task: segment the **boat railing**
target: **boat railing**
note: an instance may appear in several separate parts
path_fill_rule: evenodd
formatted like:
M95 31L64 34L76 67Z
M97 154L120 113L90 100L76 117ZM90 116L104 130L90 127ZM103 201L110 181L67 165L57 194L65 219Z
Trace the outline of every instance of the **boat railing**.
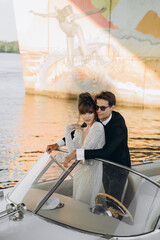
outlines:
M146 163L151 161L152 162L159 160L160 160L160 155L156 155L158 156L151 157L143 160L143 163Z
M159 160L160 160L160 155L159 155L145 159L139 162L142 164L144 163L148 163L151 162L149 163L155 162ZM55 150L57 151L64 152L64 153L68 153L67 149L59 148Z
M66 171L65 166L64 168L62 164L60 164L51 154L51 158L61 169L62 167L63 171ZM58 148L58 149L55 150L57 151L65 153L68 153L67 149ZM70 174L68 174L71 176L72 179L74 177Z
M132 161L132 166L140 165L145 164L155 163L160 161L160 155L159 155L145 159L141 160Z
M160 155L156 155L158 156L151 157L138 162L139 163L132 163L132 167L133 166L141 164L153 163L158 161L159 160L160 162ZM57 151L64 152L64 153L68 153L67 149L59 148L55 150ZM60 166L64 168L62 165Z
M144 160L141 162L136 164L132 164L132 166L138 165L140 164L155 163L159 160L160 160L160 155L158 155ZM122 167L121 164L115 163L111 161L103 159L97 158L94 159L105 163L109 163L116 166ZM144 175L145 174L138 173L141 176L145 178L153 183L160 184L160 180L159 178L156 182L150 178ZM134 169L126 167L127 166L123 166L124 169L127 169L132 172L137 174L137 171L134 170ZM67 149L58 148L57 151L65 152L66 153L68 152Z
M59 163L56 159L56 158L51 155L50 156L51 160L49 162L44 168L41 172L37 177L34 182L34 184L38 182L45 173L50 167L54 162L63 170L63 174L66 170L63 165ZM54 150L57 151L65 153L68 153L67 149L64 149L61 148ZM72 174L69 174L71 178L73 178Z

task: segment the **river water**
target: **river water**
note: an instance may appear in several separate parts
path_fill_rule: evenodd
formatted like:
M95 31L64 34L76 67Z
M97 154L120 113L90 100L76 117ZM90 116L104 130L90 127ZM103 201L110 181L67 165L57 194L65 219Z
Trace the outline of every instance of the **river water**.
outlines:
M57 141L64 136L64 127L69 123L76 123L78 118L77 105L76 100L65 100L57 99L41 96L29 95L25 94L20 55L16 54L4 54L0 53L0 188L7 188L15 185L45 150L47 145ZM116 106L116 110L120 112L125 118L128 129L128 133L129 137L128 141L130 150L132 163L138 162L150 157L156 156L160 154L160 111L157 109L146 109Z

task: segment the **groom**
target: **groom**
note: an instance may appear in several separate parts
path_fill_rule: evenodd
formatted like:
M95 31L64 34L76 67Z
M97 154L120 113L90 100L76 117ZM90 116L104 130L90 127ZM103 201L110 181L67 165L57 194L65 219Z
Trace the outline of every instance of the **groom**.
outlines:
M120 113L114 111L114 107L116 103L116 99L114 94L108 91L103 91L95 96L95 100L97 107L97 113L100 120L104 126L105 132L106 143L102 149L96 149L90 150L78 149L67 155L64 162L64 166L67 167L69 162L73 159L81 160L85 159L85 160L89 159L98 158L104 159L129 167L131 166L130 156L128 146L128 136L126 124L124 119ZM121 173L119 169L116 171L114 166L108 167L108 163L103 163L103 183L105 190L105 192L116 198L121 201L121 196L126 180L127 175L125 176ZM46 152L51 153L55 149L59 147L65 145L64 140L60 140L58 143L51 145L47 146ZM116 176L113 180L113 175Z

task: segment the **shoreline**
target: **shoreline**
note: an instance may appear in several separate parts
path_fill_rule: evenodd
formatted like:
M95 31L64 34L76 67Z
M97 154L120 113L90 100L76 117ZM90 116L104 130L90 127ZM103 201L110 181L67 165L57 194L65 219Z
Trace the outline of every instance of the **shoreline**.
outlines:
M75 100L75 102L78 98L79 93L75 94L69 93L59 92L53 91L41 90L29 89L25 89L25 94L30 95L40 96L50 98L66 100ZM125 102L121 100L117 100L116 106L119 107L129 108L138 109L153 109L157 110L160 109L160 106L150 105L144 105L136 102L131 104L132 103ZM91 93L93 97L94 97L94 94Z

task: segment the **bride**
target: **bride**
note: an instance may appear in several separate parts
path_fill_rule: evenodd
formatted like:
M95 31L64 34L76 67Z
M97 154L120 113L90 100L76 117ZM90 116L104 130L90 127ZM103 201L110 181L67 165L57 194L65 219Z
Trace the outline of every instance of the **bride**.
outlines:
M79 95L78 106L79 115L84 123L83 125L76 124L72 124L68 125L65 129L65 140L69 153L70 153L76 149L82 148L85 149L98 149L103 147L105 143L105 137L104 128L102 124L98 120L96 109L96 105L90 94L86 92ZM84 202L88 204L92 207L95 205L94 200L95 196L99 191L102 184L102 163L93 159L89 160L85 160L81 161L80 162L75 169L73 181L73 198ZM68 167L67 161L64 161L64 167ZM56 158L57 160L61 156L57 154ZM71 136L74 129L74 137Z

